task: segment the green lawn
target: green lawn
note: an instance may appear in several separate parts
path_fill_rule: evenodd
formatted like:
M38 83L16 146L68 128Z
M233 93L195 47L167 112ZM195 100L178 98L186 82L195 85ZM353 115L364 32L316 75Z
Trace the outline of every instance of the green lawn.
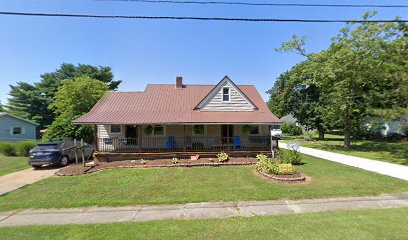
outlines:
M268 216L261 216L246 218L241 217L221 219L191 220L170 220L135 223L130 222L106 224L47 226L34 226L1 228L0 239L124 239L290 239L328 239L332 240L355 239L363 240L374 239L407 239L408 207L398 209L366 210L332 212L292 215Z
M352 141L352 149L345 149L343 146L343 136L328 134L325 135L325 140L304 141L302 136L284 136L282 143L293 141L300 141L301 146L319 149L329 151L360 157L383 161L388 162L405 165L408 165L408 159L401 153L404 151L408 152L408 142L401 141L401 142L368 141L366 140L356 140Z
M62 208L92 206L120 206L146 204L170 204L211 201L263 200L280 199L294 199L351 196L378 195L384 193L408 192L408 182L347 166L304 155L305 164L297 168L312 178L310 184L300 185L292 185L272 183L254 176L252 166L242 167L207 167L185 168L139 169L121 169L107 170L93 174L70 177L52 177L14 191L0 198L0 211L27 208Z
M28 158L26 157L10 157L2 155L0 155L0 176L17 171L26 169L31 167L28 164Z

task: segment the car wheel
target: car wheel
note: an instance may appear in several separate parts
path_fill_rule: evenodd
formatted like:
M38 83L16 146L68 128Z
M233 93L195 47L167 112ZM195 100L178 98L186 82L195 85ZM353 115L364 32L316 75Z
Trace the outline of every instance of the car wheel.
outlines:
M60 166L66 166L68 163L68 157L66 156L62 156L60 160Z
M40 169L42 167L40 166L32 166L34 170Z

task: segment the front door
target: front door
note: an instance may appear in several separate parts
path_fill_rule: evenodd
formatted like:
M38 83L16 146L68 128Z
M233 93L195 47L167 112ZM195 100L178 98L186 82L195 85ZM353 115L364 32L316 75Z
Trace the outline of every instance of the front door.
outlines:
M234 130L233 125L221 125L221 142L224 144L228 143L231 144L232 142L232 138L234 134Z
M126 125L125 137L127 138L127 143L130 144L137 145L136 142L137 142L138 134L138 127L135 125Z

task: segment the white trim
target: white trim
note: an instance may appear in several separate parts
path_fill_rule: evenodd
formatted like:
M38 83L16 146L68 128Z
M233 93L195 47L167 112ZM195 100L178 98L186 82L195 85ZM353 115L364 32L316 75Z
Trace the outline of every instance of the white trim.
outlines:
M206 136L207 134L207 126L204 124L196 124L194 125L192 125L192 136ZM204 133L202 134L195 134L194 131L194 126L198 126L197 125L203 125L204 127Z
M231 87L227 86L223 86L222 88L221 95L222 103L231 103ZM225 101L224 98L224 94L225 96L224 91L224 89L228 89L228 101Z
M10 135L14 136L17 135L18 136L19 135L23 135L24 134L23 131L23 127L19 126L12 126L14 127L10 127ZM14 134L14 129L16 128L20 128L20 133L18 134Z
M246 96L234 82L227 76L225 76L213 89L204 99L200 101L200 103L194 108L199 110L201 109L212 99L213 99L215 95L219 92L220 88L226 86L225 82L231 83L229 84L232 86L228 86L234 88L241 96L244 100L245 99L248 104L254 109L258 109L254 103L247 97ZM231 95L231 90L230 93Z

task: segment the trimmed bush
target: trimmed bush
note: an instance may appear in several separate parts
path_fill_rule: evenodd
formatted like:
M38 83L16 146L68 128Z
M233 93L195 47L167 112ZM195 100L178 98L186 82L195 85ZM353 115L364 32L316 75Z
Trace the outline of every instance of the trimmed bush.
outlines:
M296 135L302 135L302 129L301 127L296 125L295 123L286 122L282 124L281 127L282 132L286 134L298 136Z
M282 163L297 165L303 164L302 163L302 156L298 151L294 150L280 150L279 153L279 157Z
M11 143L6 142L2 142L1 144L0 142L0 153L5 155L8 156L17 156L16 145Z
M26 158L29 154L29 151L34 148L37 144L36 142L32 141L21 141L23 142L19 142L15 143L16 147L16 152L18 156L26 156Z

